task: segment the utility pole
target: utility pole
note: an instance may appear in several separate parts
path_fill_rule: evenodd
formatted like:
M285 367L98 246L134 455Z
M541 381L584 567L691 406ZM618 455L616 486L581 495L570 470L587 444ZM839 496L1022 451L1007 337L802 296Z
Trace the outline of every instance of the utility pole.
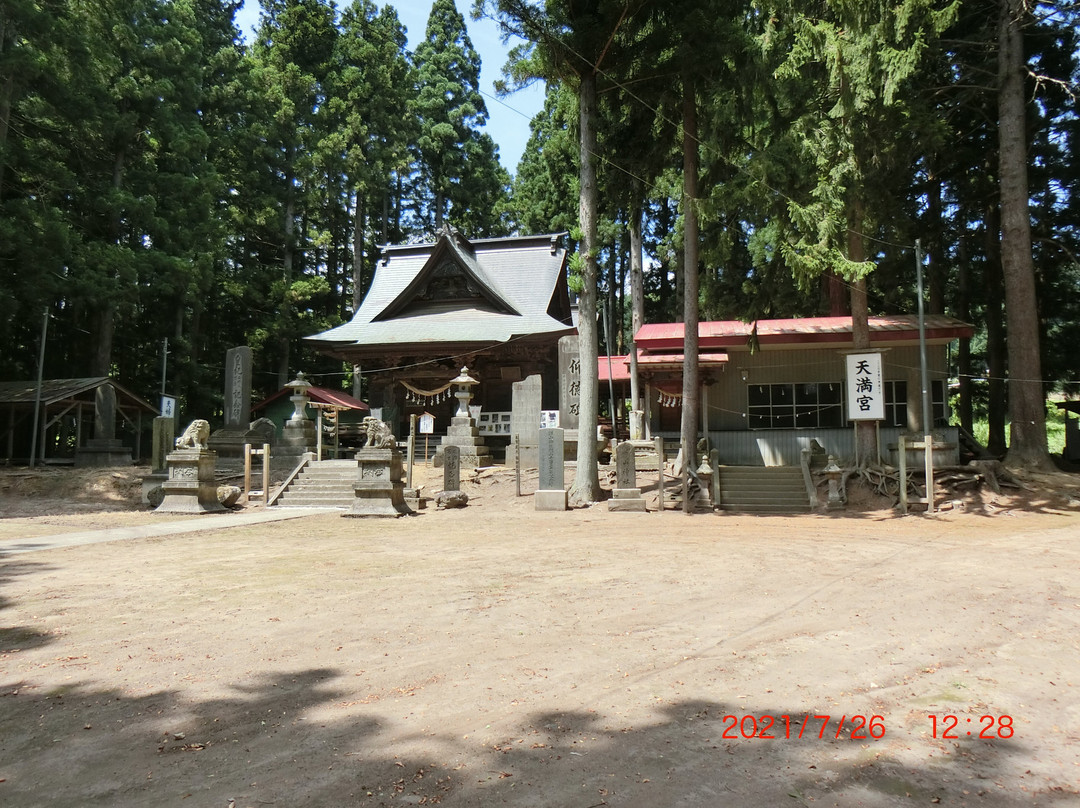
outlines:
M923 290L923 259L921 241L917 239L915 243L917 278L918 313L919 346L920 350L920 368L921 390L923 435L930 435L933 424L933 418L930 389L928 378L928 371Z
M162 362L161 393L163 397L166 392L167 357L168 355L168 339L166 336L163 341Z
M43 322L41 335L34 412L29 466L34 469L36 461L37 444L43 380L43 370L49 314L47 305L44 310Z

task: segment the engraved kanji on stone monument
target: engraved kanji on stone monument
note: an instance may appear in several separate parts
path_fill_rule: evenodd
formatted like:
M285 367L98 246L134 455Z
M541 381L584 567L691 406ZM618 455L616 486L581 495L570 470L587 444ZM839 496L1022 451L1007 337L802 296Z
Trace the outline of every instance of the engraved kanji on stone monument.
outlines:
M581 364L579 346L579 338L575 336L563 336L558 343L560 428L576 430L579 424L581 383Z
M227 351L226 360L226 373L225 394L226 398L225 417L225 429L233 428L248 429L251 418L251 396L252 350L246 346L238 346Z

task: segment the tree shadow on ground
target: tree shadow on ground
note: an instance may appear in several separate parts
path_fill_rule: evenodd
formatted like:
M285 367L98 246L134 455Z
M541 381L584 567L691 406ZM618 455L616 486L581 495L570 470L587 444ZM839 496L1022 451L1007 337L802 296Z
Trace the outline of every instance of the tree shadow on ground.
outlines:
M29 685L0 699L4 806L97 806L190 805L247 808L264 805L299 806L500 805L530 807L785 805L886 806L923 803L990 806L1073 805L1080 793L1063 784L1019 780L1030 765L1023 739L951 742L923 740L941 753L910 755L916 741L887 745L903 733L883 717L884 739L859 738L858 721L804 717L803 712L778 706L768 727L760 712L750 721L739 705L689 699L664 705L650 724L634 726L593 710L532 712L497 722L510 730L503 738L461 736L449 729L422 730L404 718L423 696L402 691L399 701L359 698L351 675L320 667L269 676L249 676L222 687L222 695L191 703L176 689L149 689L145 696L77 684L45 694Z
M40 647L52 641L52 635L47 631L27 626L8 626L0 623L0 654L8 654ZM10 608L11 602L3 593L3 588L17 577L51 571L51 566L38 562L8 560L0 553L0 611Z

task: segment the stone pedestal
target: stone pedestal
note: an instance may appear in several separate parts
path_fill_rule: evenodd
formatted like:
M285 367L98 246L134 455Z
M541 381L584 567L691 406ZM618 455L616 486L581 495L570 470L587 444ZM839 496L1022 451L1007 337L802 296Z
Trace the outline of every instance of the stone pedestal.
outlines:
M276 448L276 454L297 457L309 452L314 453L317 447L317 432L315 422L309 419L298 420L291 417L284 425L281 442Z
M437 449L433 461L434 467L439 468L443 467L445 447L451 445L458 447L460 451L459 457L461 468L474 468L492 465L491 449L486 445L484 438L479 437L479 431L471 417L467 416L456 416L451 419L451 425L448 429L446 437Z
M381 517L396 517L414 512L405 503L402 475L403 469L401 453L395 449L381 449L369 448L359 450L356 454L358 465L358 474L354 489L354 502L352 508L342 515L349 517L376 516Z
M75 467L101 467L132 465L131 450L123 445L116 437L116 399L115 390L111 384L103 384L95 390L95 435L76 451Z
M111 438L92 438L87 441L86 446L79 449L76 454L75 467L97 467L130 466L133 462L130 449L124 446L119 439Z
M616 447L616 486L612 491L612 498L608 500L608 511L613 512L643 512L647 511L645 499L641 495L640 488L636 487L636 468L635 447L629 442L623 442Z
M185 513L189 514L218 513L227 511L218 500L217 485L214 474L217 455L213 450L196 449L179 449L166 456L167 478L162 486L165 496L161 504L155 509L154 513Z

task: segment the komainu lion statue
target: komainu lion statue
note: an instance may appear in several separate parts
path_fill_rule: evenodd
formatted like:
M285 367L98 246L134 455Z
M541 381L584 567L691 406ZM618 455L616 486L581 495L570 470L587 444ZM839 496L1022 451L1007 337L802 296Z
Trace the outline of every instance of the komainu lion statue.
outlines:
M368 416L363 419L362 424L363 431L367 436L367 440L363 448L391 449L396 448L396 440L388 425L382 421L372 416Z
M175 449L182 449L189 448L192 449L206 449L210 433L209 423L206 420L198 419L190 423L181 436L175 440Z

